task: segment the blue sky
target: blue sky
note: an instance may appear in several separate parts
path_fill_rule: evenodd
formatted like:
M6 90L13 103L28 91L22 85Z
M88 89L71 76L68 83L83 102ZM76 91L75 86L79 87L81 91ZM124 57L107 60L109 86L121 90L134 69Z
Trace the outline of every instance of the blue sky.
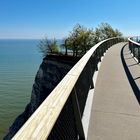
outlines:
M94 28L98 26L101 22L105 22L109 23L112 27L117 28L126 36L139 35L140 33L140 17L139 13L140 0L82 0L0 0L0 38L43 38L45 35L49 38L62 38L67 36L72 29L74 25L78 23L85 26L90 28Z

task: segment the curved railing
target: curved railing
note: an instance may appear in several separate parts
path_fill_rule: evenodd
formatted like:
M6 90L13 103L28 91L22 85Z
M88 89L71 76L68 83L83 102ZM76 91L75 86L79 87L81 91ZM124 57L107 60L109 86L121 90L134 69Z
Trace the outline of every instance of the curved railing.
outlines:
M138 37L130 37L132 38L128 38L129 44L129 48L131 52L138 62L139 64L140 62L140 45L139 41L140 43L140 38Z
M123 40L120 38L111 38L98 43L87 52L75 65L67 74L50 94L34 113L22 127L12 139L13 140L46 140L44 139L53 140L63 140L61 139L70 140L83 140L85 139L85 135L83 129L83 125L81 119L83 117L83 113L86 102L87 97L88 95L88 91L92 88L94 88L94 84L92 78L94 74L98 69L98 62L100 62L102 57L107 49L114 44L118 43L119 42Z

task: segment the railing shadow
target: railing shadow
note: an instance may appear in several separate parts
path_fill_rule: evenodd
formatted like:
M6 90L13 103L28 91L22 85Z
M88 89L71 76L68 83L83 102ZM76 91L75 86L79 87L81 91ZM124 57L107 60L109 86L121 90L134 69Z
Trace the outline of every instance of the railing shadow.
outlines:
M140 77L138 77L136 78L133 79L136 80L140 79Z
M131 59L134 57L129 57L124 59L127 59L125 60Z
M130 55L130 51L129 53L125 53L124 55Z
M138 65L138 63L136 63L134 64L128 65L128 67L132 67L133 66Z
M122 48L121 53L121 57L122 63L124 67L124 69L126 73L128 79L134 93L137 99L137 100L139 103L140 105L140 91L137 85L134 80L135 80L137 79L133 79L133 78L129 70L124 58L123 53L124 48L126 45ZM140 77L139 76L139 78L140 78Z

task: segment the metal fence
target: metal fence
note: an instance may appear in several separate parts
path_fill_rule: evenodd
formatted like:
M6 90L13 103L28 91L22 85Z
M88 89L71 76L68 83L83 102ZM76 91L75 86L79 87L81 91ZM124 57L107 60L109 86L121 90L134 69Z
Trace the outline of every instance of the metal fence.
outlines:
M139 37L131 37L133 38L128 38L129 42L129 48L134 57L138 60L138 63L140 63L140 48Z
M120 38L112 38L103 41L97 44L86 53L68 73L64 78L52 92L50 95L35 112L31 117L19 131L13 138L13 140L29 140L27 139L33 140L37 139L38 140L46 140L44 139L53 140L85 140L85 136L83 128L82 120L82 116L84 111L85 106L89 90L94 87L94 82L92 78L94 74L98 69L98 64L101 60L101 58L109 47L113 46L112 45L122 41L122 39Z

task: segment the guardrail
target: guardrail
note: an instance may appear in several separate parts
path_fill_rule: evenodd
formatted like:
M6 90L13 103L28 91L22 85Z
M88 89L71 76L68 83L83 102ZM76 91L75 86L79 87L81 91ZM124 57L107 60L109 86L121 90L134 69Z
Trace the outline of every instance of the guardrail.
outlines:
M129 48L134 57L137 59L138 63L140 63L140 43L138 43L139 41L138 37L133 38L133 37L129 38L128 37L129 44Z
M98 62L100 62L102 57L107 49L114 44L115 44L122 41L122 39L120 38L111 38L98 43L87 52L75 65L67 74L56 87L39 107L22 127L12 139L13 140L48 140L85 140L85 134L84 134L82 121L81 121L86 101L88 93L88 91L92 88L94 88L94 83L92 79L94 72L98 70Z

